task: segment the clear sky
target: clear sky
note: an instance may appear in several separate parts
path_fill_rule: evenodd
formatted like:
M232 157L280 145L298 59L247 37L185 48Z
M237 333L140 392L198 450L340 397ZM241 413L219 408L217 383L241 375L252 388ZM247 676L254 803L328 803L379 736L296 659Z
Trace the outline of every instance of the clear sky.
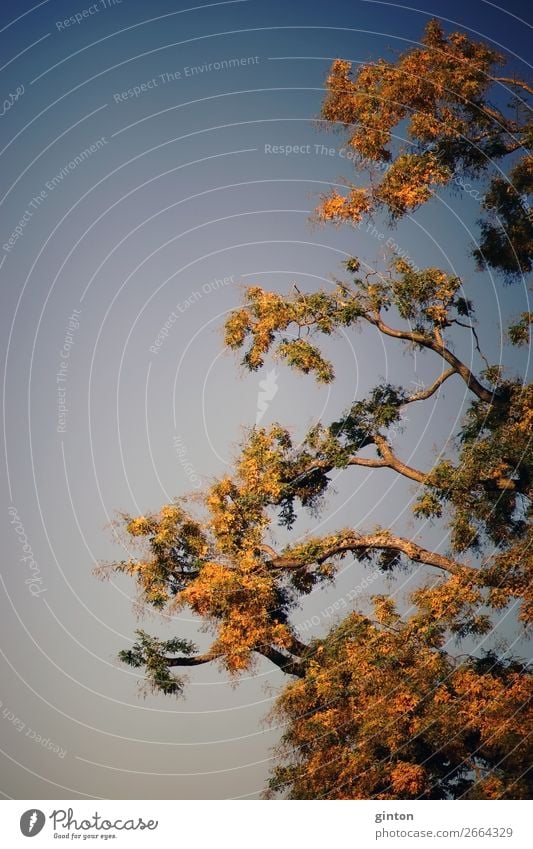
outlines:
M285 292L295 281L301 290L329 286L347 254L384 263L388 238L418 265L433 264L464 276L466 293L477 305L482 345L491 360L525 371L529 355L503 346L502 321L528 307L526 282L507 287L489 274L476 272L468 255L481 209L475 196L449 191L391 231L378 218L376 231L310 227L308 219L319 193L354 170L338 152L340 137L316 128L325 75L333 57L361 62L393 54L416 42L429 16L490 42L508 58L510 71L530 78L528 2L421 0L414 6L359 0L243 0L213 3L127 0L4 2L0 9L2 98L0 203L1 207L2 358L4 365L3 535L0 720L3 795L15 798L257 798L266 783L271 752L280 732L263 721L284 678L266 662L236 688L211 665L195 670L184 700L138 695L138 674L115 661L138 627L131 581L98 582L92 573L95 564L123 556L107 527L115 512L145 513L223 473L235 455L243 427L256 422L261 380L276 386L261 423L282 422L300 436L316 420L331 421L384 377L393 382L429 380L440 368L427 355L414 360L372 333L349 332L331 348L339 380L326 389L279 366L246 376L220 344L224 315L239 303L243 286L254 283ZM323 518L301 517L293 534L380 523L409 533L412 487L387 472L356 470L341 475ZM431 463L435 448L454 431L465 388L453 383L442 400L411 413L397 448L420 467ZM336 621L326 608L359 585L365 570L346 561L336 588L314 593L294 616L297 624L315 616L313 633L321 633ZM185 613L170 623L152 615L140 623L149 632L194 638L202 648L209 639ZM415 571L389 584L375 579L371 591L387 588L400 596L421 577ZM425 529L426 540L446 548L443 528ZM457 340L457 350L479 367L469 339ZM498 635L514 640L512 622L498 623Z

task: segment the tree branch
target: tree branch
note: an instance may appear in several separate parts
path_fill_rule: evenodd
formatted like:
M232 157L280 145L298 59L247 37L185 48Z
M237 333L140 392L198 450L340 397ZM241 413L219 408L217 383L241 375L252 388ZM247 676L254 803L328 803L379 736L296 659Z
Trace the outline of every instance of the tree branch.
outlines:
M490 78L495 82L499 82L515 86L521 88L525 91L532 95L533 95L533 88L529 84L522 80L511 78L512 77L499 76Z
M479 339L477 332L475 328L472 324L468 324L457 319L453 319L453 323L470 330L472 332L475 342L475 346L480 356L483 360L487 368L489 368L489 363L487 359L481 350Z
M389 551L397 551L406 555L410 560L430 565L456 575L469 571L475 574L476 570L441 554L427 550L411 540L385 532L379 532L371 535L357 535L340 541L323 550L319 555L306 561L303 556L291 556L290 552L281 555L271 562L272 567L278 569L298 569L314 563L322 563L330 558L348 551L366 551L370 549Z
M491 405L504 403L504 399L498 396L496 392L488 389L482 385L467 366L453 354L450 350L444 347L440 350L437 345L433 349L443 357L448 363L454 367L471 391L481 400Z
M265 657L281 669L285 673L301 677L304 675L300 662L286 656L274 647L266 646L267 647L256 648L255 651ZM209 652L204 654L191 657L185 657L165 658L165 664L169 667L192 667L202 665L214 661L222 656L222 652L212 653ZM302 656L307 649L307 646L295 637L291 649L292 650Z
M284 654L273 647L269 646L258 648L254 650L265 657L281 669L284 673L293 675L297 677L304 677L305 673L303 666L300 662L295 661L291 658L287 658Z
M207 654L188 657L165 658L165 664L169 667L189 667L196 666L211 662L221 656L220 653L205 653Z
M385 438L377 433L368 444L374 444L380 448L381 458L364 458L353 455L348 458L347 462L347 466L358 466L368 468L390 468L407 477L422 484L426 478L426 474L405 464L393 453L389 444ZM316 460L306 472L299 474L296 480L314 471L321 471L326 474L336 468L331 462L324 460ZM260 548L268 554L273 553L269 546L264 545Z
M512 136L522 129L514 122L507 118L495 107L491 106L487 103L483 104L478 110L487 115L494 120L494 122L498 125L497 132L502 130Z
M374 438L377 447L385 463L384 464L404 476L419 483L424 483L427 475L411 467L402 462L392 451L389 444L385 438L377 433Z
M503 403L504 400L481 384L474 375L471 370L442 343L438 342L423 334L416 331L399 330L388 326L380 316L375 317L365 316L368 321L373 324L383 333L391 337L407 340L438 353L461 377L473 393L480 399L489 404Z
M356 456L351 456L348 461L348 465L353 466L359 466L371 468L385 468L389 467L389 463L383 459L365 458L360 458Z
M297 655L295 656L301 657L307 653L309 646L301 641L293 636L290 649L291 653Z
M428 398L432 396L443 383L450 377L457 372L455 367L451 367L443 372L439 376L430 386L425 389L418 392L406 399L405 404L428 399Z
M260 545L260 551L268 555L271 559L275 559L278 555L278 553L269 545L264 543Z
M390 468L414 481L421 483L425 482L426 474L403 463L393 452L385 437L376 433L363 447L372 444L378 446L382 458L364 458L353 455L348 458L346 466L358 466L368 468ZM289 485L294 483L315 471L320 471L326 474L336 468L334 464L326 460L315 460L308 469L301 473L293 480L288 480L284 482ZM271 557L277 555L270 546L263 544L260 549Z

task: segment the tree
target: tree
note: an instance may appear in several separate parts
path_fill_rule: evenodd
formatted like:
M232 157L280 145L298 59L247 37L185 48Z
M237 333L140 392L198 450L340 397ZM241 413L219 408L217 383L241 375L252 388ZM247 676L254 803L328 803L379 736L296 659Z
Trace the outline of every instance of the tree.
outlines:
M139 554L106 568L135 577L144 602L172 614L187 606L210 626L215 638L206 654L180 638L164 641L139 630L133 647L121 653L121 660L145 671L146 684L171 696L184 692L180 670L216 661L234 677L250 669L260 654L290 677L274 709L286 726L269 792L296 798L526 798L531 791L532 674L521 659L492 651L472 653L472 638L490 632L495 611L515 608L524 628L533 620L531 533L533 386L487 362L478 374L453 351L457 334L470 334L481 358L473 305L465 296L466 282L435 267L420 270L404 259L395 259L387 271L364 271L355 256L345 263L345 277L330 289L304 293L297 287L287 297L253 286L225 324L225 344L244 353L244 366L257 371L269 354L322 383L334 381L334 370L318 342L342 330L365 324L409 350L425 351L435 359L435 380L416 392L384 382L350 406L337 421L317 424L297 446L284 426L254 427L246 434L233 474L218 479L204 492L199 507L182 497L153 514L119 519L131 543L140 543ZM372 161L393 161L381 183L324 200L318 213L323 219L354 220L381 203L396 217L428 200L435 184L450 182L449 168L482 172L493 161L511 153L511 124L486 98L495 53L457 32L446 39L438 23L429 23L421 47L401 56L394 65L382 62L362 67L352 81L346 61L332 64L323 116L351 126L350 144ZM406 538L392 528L348 529L275 548L275 522L291 530L300 509L323 510L333 471L357 468L389 469L418 486L413 520L446 522L450 530L449 552L443 553L423 544L418 532ZM427 575L401 610L388 595L374 596L372 609L352 612L323 638L303 643L292 619L297 602L321 582L334 582L343 558L349 555L388 574L421 563ZM391 435L407 406L432 400L448 381L462 381L470 399L455 444L429 470L407 465L395 451ZM393 127L409 115L415 151L391 153L388 147ZM531 317L527 312L508 330L511 343L527 344ZM521 196L509 213L507 235L524 222ZM490 257L490 264L509 273L506 242ZM526 125L512 125L517 152L528 137ZM520 268L527 267L527 251L520 242ZM527 90L525 83L500 77L512 87ZM462 646L455 655L449 649L451 636ZM531 164L524 153L521 173Z
M464 181L491 175L481 194L485 215L481 223L481 243L473 252L479 267L495 268L511 280L533 268L533 215L528 198L533 190L533 121L527 99L533 92L533 87L521 79L497 74L504 58L485 44L470 40L464 33L455 32L446 37L439 22L433 19L426 27L420 46L405 52L393 64L384 60L362 65L354 75L350 61L335 60L327 80L327 93L321 115L331 125L349 129L348 146L363 159L364 167L373 166L371 183L363 187L348 183L346 196L335 190L321 203L316 215L322 220L358 222L362 216L384 207L394 221L426 202L438 187L452 184L470 192L471 184ZM405 122L408 144L400 144L395 134ZM501 168L508 161L512 162L507 176Z

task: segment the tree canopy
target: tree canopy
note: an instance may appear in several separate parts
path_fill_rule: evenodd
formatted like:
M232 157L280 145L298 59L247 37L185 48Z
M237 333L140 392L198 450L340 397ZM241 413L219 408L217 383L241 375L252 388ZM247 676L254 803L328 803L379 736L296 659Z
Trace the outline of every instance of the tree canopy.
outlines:
M409 352L426 350L436 363L434 380L418 390L382 382L346 409L338 420L317 424L296 444L287 426L253 427L246 434L233 472L214 481L197 502L180 497L154 514L120 517L134 555L106 568L133 576L145 603L172 614L187 607L203 619L214 636L209 650L201 655L187 639L160 640L140 630L133 647L120 653L123 661L144 671L146 684L171 696L184 692L183 670L214 661L235 677L253 668L257 656L265 657L289 676L274 709L285 728L268 794L298 798L526 798L531 792L532 675L525 662L507 653L469 651L473 637L489 634L496 612L515 608L521 628L533 621L531 529L533 386L482 356L467 282L436 267L420 269L404 259L395 259L386 271L364 269L356 256L346 261L342 280L327 288L284 295L252 286L225 324L225 345L242 353L245 368L255 372L272 356L323 384L336 378L321 341L364 324ZM332 63L322 117L348 128L350 144L370 166L370 183L323 199L316 214L324 220L354 221L384 206L394 219L416 209L458 173L487 179L478 261L512 277L532 268L531 218L523 194L532 188L531 121L523 98L532 91L524 81L493 74L502 59L485 45L456 32L446 37L439 23L429 22L420 45L390 62L363 64L355 74L344 59ZM326 510L332 471L355 475L357 466L376 471L387 468L417 486L412 535L406 537L387 527L344 527L331 534L300 539L277 550L273 541L277 524L290 531L301 510ZM402 607L387 595L374 595L371 609L352 611L324 637L304 642L293 621L299 601L321 583L333 583L346 556L389 575L414 564L423 566L424 577ZM413 467L399 457L391 435L407 406L431 403L448 381L462 382L469 399L453 445L444 446L432 468ZM447 553L425 545L417 528L430 519L447 524L450 533ZM483 365L477 372L455 353L458 335L468 333ZM513 345L528 345L531 313L524 313L507 331ZM403 124L409 143L402 149L392 131ZM371 164L389 163L377 182ZM488 96L497 84L502 90L493 105ZM500 168L508 156L512 163L507 177ZM511 92L512 107L498 103ZM450 637L461 647L451 652Z
M333 62L327 81L327 93L321 112L328 126L348 129L348 147L362 159L363 168L371 170L371 181L362 187L348 182L345 196L336 190L324 198L316 214L321 221L358 222L362 216L384 207L394 221L428 201L439 187L452 185L471 192L482 199L481 240L473 252L478 265L501 271L511 280L533 268L533 214L529 201L533 188L533 119L528 101L533 89L525 80L499 73L505 59L482 42L473 41L460 31L446 36L440 23L434 19L427 24L420 45L401 54L394 63L382 60L362 65L356 72L346 59ZM479 190L465 181L485 179ZM503 170L510 163L508 175Z

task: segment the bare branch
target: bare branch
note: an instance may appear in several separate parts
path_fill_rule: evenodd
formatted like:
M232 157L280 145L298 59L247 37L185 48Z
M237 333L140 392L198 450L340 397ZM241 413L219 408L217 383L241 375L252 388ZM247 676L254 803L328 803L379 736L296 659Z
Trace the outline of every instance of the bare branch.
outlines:
M449 369L443 372L439 376L430 386L423 390L422 390L407 398L404 404L406 404L418 401L425 400L433 395L442 384L450 377L457 372L454 366L449 368Z
M480 356L483 360L487 368L489 368L489 363L487 359L481 350L480 345L479 338L475 327L471 324L464 323L457 319L454 319L453 322L458 325L470 330L472 332L475 342L475 346Z

